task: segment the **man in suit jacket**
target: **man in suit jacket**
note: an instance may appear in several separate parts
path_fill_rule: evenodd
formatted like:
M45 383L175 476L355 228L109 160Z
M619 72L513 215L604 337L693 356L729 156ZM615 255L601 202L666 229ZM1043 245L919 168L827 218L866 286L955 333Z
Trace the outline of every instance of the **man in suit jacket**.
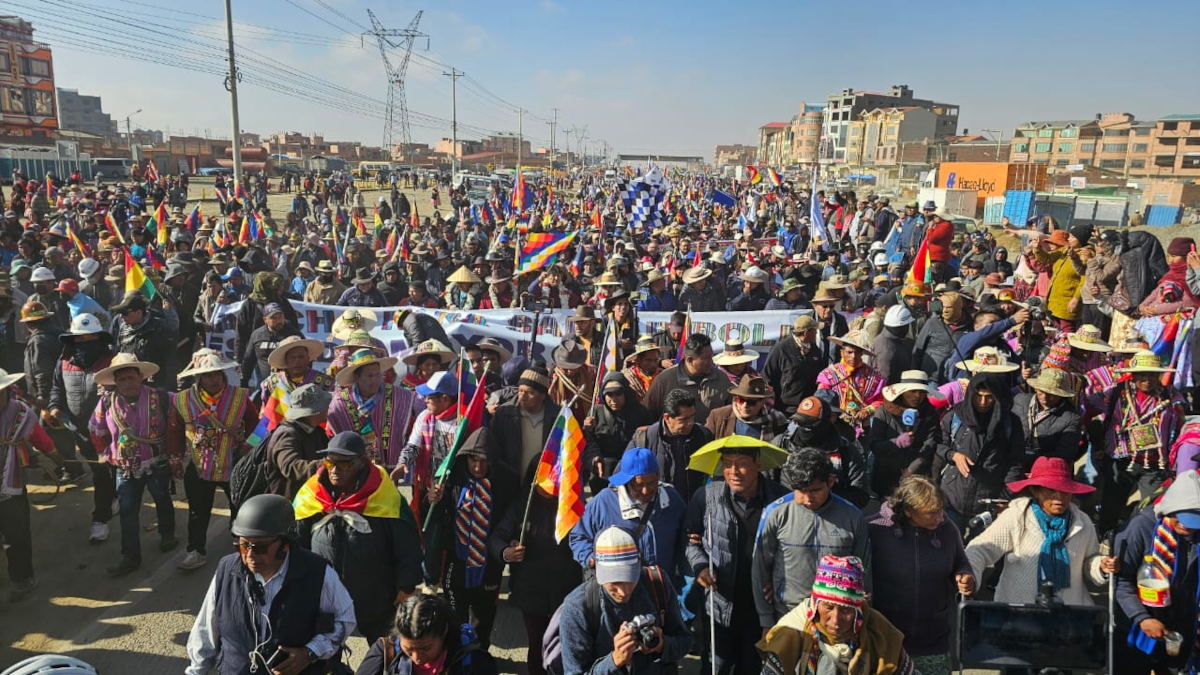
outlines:
M525 470L531 462L539 458L560 410L559 406L548 399L550 376L541 366L535 366L523 372L518 382L517 400L515 404L508 404L498 407L490 423L491 456L509 467L520 476L525 475Z

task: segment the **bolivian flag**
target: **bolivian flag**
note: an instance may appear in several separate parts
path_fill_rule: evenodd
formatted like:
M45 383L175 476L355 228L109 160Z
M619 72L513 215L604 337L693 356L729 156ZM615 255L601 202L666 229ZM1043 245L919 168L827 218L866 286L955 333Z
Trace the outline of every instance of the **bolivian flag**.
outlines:
M145 295L147 299L154 299L156 291L154 285L146 276L141 266L130 254L128 249L124 249L125 263L125 292L140 291Z

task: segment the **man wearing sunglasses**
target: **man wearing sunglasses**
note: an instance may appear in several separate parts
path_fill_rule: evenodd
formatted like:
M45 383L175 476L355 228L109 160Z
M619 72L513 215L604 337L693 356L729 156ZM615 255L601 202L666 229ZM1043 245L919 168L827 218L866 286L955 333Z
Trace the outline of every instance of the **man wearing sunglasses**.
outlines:
M421 581L421 545L415 520L409 507L383 468L373 463L366 455L366 445L361 434L345 430L333 436L321 454L323 461L316 474L304 484L294 501L299 543L326 560L339 572L353 601L360 632L371 642L387 635L392 626L397 606L410 596Z
M288 532L294 523L292 506L285 497L274 495L258 495L244 502L231 528L239 551L221 558L186 644L190 662L184 673L188 675L203 675L212 671L223 674L250 672L252 668L277 675L313 675L326 672L326 661L336 657L355 626L354 605L337 572L316 555L292 543Z

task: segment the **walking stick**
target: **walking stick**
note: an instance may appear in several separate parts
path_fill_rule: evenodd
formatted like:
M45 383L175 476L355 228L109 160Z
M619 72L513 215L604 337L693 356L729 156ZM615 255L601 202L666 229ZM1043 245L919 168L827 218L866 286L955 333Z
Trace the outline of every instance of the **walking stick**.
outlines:
M709 639L711 675L717 675L718 667L716 663L715 612L715 590L716 575L711 550L712 543L711 534L711 515L706 508L705 521L705 541L709 548L709 572L714 588L707 589L709 593L709 613L710 619L709 624L710 634Z

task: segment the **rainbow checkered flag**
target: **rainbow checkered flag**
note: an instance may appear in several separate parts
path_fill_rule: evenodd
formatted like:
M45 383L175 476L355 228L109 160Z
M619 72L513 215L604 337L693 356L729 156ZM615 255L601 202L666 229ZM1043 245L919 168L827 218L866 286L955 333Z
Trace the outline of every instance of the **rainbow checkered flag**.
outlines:
M584 510L582 475L582 453L585 444L582 431L569 406L563 406L549 436L538 466L534 482L549 494L558 498L555 532L556 540L561 542L582 517Z

